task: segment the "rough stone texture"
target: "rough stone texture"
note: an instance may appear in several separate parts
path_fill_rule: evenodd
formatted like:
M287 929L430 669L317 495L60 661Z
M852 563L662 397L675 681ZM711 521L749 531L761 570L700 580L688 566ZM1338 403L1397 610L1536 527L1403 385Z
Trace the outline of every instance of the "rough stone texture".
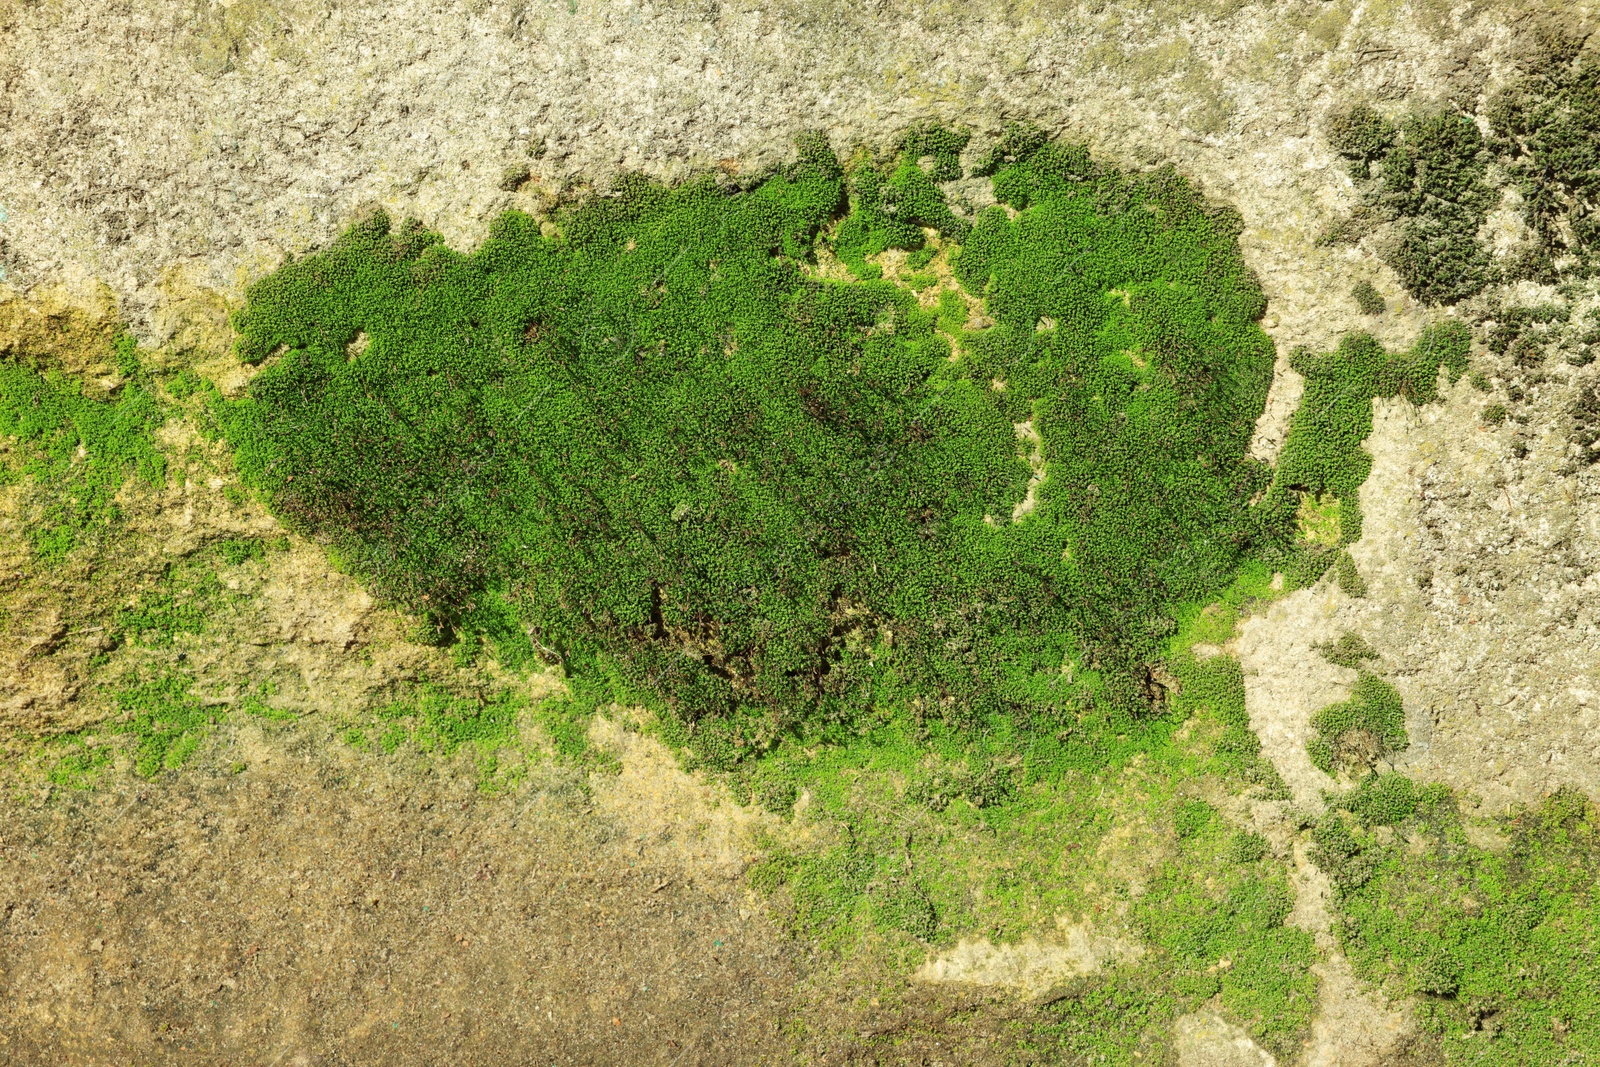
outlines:
M975 151L1009 119L1028 118L1129 165L1172 162L1244 213L1244 245L1274 304L1267 321L1280 345L1326 344L1353 321L1352 282L1370 276L1397 311L1375 325L1392 333L1414 328L1420 314L1367 250L1314 246L1319 229L1353 201L1349 178L1317 133L1326 110L1341 99L1432 99L1503 75L1508 14L1526 4L1254 3L1226 0L1131 4L881 4L868 8L825 0L793 0L752 8L713 2L359 3L247 0L216 4L9 0L0 13L0 231L9 281L104 281L146 335L166 340L187 317L170 310L216 293L229 302L287 253L321 245L367 203L418 216L461 248L479 240L495 212L634 168L668 180L713 168L751 171L784 159L795 131L822 127L842 152L861 142L881 149L907 123L933 117L976 127ZM503 190L507 173L531 165L536 179L516 193Z
M1179 1067L1276 1067L1277 1059L1256 1045L1242 1029L1208 1011L1182 1016L1177 1020L1175 1029L1177 1060Z
M1529 421L1491 429L1479 420L1488 397L1461 380L1442 403L1417 408L1404 401L1378 402L1372 438L1373 472L1361 490L1365 532L1351 552L1370 589L1365 598L1346 597L1329 579L1284 599L1244 625L1236 645L1246 670L1247 704L1261 741L1303 808L1319 810L1321 791L1334 785L1304 754L1312 714L1346 695L1356 672L1328 664L1311 646L1355 631L1382 654L1373 667L1395 684L1405 700L1410 747L1393 761L1421 779L1444 781L1500 810L1508 803L1531 801L1564 783L1600 791L1600 465L1570 462L1571 405L1580 383L1592 378L1592 368L1554 370L1525 410ZM1529 450L1517 458L1519 439Z

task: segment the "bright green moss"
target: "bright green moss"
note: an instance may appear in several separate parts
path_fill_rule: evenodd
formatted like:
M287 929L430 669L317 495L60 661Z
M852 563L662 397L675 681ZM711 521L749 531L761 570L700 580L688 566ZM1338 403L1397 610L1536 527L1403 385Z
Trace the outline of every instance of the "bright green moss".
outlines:
M201 633L207 621L204 606L205 588L179 581L169 574L154 587L141 595L133 606L118 611L115 615L112 632L115 640L129 639L153 646L171 645L176 635Z
M192 678L176 673L165 673L155 677L132 680L114 693L113 701L119 713L111 733L129 736L131 741L134 772L143 777L152 777L164 770L170 770L182 765L198 748L209 729L211 718L192 691Z
M158 486L165 478L166 463L151 435L167 418L158 401L138 380L129 381L109 399L86 396L81 382L52 371L41 372L20 363L0 360L0 435L18 438L22 446L20 474L33 481L27 529L34 551L54 562L117 518L115 495L133 475ZM118 360L133 374L139 369L131 337L118 341Z
M1600 918L1600 819L1592 802L1576 791L1563 790L1504 824L1508 847L1496 852L1468 843L1455 801L1442 789L1424 790L1399 823L1396 843L1384 844L1357 824L1341 831L1343 846L1327 860L1341 886L1338 936L1357 973L1400 994L1415 994L1424 1029L1435 1035L1445 1064L1538 1065L1579 1062L1600 1043L1600 969L1595 966ZM1405 805L1384 805L1383 819L1397 818Z
M794 166L751 189L730 193L704 182L669 191L637 181L564 217L556 239L512 213L474 255L457 255L414 226L393 233L380 216L357 226L326 252L290 264L255 287L237 322L246 359L280 355L220 417L244 475L286 520L329 538L352 569L441 628L523 635L574 673L609 679L621 695L667 704L688 727L679 738L712 766L730 766L794 728L842 739L863 719L922 700L941 717L972 724L1002 713L1076 716L1092 700L1097 731L1127 735L1147 702L1140 667L1172 630L1171 605L1225 585L1252 546L1273 538L1247 504L1269 475L1245 454L1271 372L1272 347L1255 323L1264 303L1236 248L1237 217L1208 208L1170 172L1135 180L1090 165L1081 150L1047 146L1000 169L994 180L1021 212L986 216L962 250L960 278L985 299L996 327L963 335L960 360L907 292L882 284L813 282L797 266L844 197L841 167L812 139ZM943 226L943 197L916 160L942 152L908 146L887 176L863 162L852 173L853 218L871 235ZM1033 515L1008 522L1030 476L1012 425L1031 418L1043 439L1047 475ZM949 300L936 318L956 330L965 308Z

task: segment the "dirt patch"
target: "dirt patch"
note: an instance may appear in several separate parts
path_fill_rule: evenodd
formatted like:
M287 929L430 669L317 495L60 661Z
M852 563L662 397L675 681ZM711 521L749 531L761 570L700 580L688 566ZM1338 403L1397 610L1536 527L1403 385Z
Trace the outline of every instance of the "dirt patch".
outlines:
M636 836L672 853L678 863L704 877L732 883L757 856L757 836L763 829L772 830L778 820L759 809L738 806L722 788L684 772L673 754L656 738L625 728L622 713L613 718L597 716L590 729L590 739L620 759L621 769L614 775L597 776L593 788L595 807Z
M293 730L240 744L255 754L246 769L197 764L170 779L81 797L41 810L10 810L0 830L0 848L15 861L0 866L0 980L5 1004L0 1046L9 1063L41 1065L139 1060L170 1062L744 1063L780 1057L790 991L803 973L795 951L763 917L744 908L736 886L699 880L673 854L593 809L580 780L554 771L516 796L485 799L467 776L428 773L337 752L333 739Z

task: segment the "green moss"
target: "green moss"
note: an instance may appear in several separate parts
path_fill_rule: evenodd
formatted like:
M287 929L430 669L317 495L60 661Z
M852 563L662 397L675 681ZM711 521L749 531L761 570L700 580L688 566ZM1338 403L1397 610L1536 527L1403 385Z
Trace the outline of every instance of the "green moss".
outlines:
M41 371L11 360L0 361L0 435L17 438L21 446L21 476L30 480L32 488L27 498L26 531L34 551L52 563L114 522L119 514L115 496L131 476L159 486L165 480L166 460L154 442L153 433L167 418L155 395L144 385L131 338L125 337L118 342L117 361L136 376L107 399L86 395L83 383L52 370Z
M1352 297L1360 311L1367 315L1376 315L1384 313L1387 309L1386 303L1381 295L1369 281L1362 281L1356 285L1352 291Z
M255 687L254 691L248 694L240 701L239 709L249 715L270 721L282 723L295 721L299 718L295 712L270 705L267 701L277 694L277 688L272 682L265 682Z
M1492 403L1484 407L1480 416L1481 420L1485 425L1498 426L1505 422L1508 412L1505 406L1499 403Z
M1419 995L1417 1014L1426 1031L1436 1036L1444 1063L1453 1064L1538 1065L1579 1061L1600 1043L1600 971L1594 966L1595 930L1600 928L1600 833L1596 808L1581 792L1562 790L1502 825L1510 841L1504 851L1491 851L1468 843L1455 801L1441 789L1424 791L1398 827L1411 843L1386 845L1356 829L1346 831L1345 864L1361 864L1366 874L1341 890L1337 935L1360 976L1386 985L1393 993Z
M1038 1057L1041 1062L1082 1063L1126 1065L1163 1062L1171 1044L1173 1022L1181 1012L1179 999L1169 989L1151 986L1140 972L1124 971L1104 980L1080 980L1056 992L1042 1014L1046 1018L1020 1041L1018 1051Z
M1233 862L1241 864L1252 864L1264 859L1268 853L1268 847L1264 838L1259 834L1241 831L1233 834L1229 840L1227 855Z
M1364 824L1392 826L1402 823L1414 814L1418 801L1417 790L1409 778L1399 773L1373 774L1365 777L1351 793L1340 799L1339 806L1356 814Z
M1359 540L1361 527L1358 491L1370 471L1372 460L1361 444L1372 430L1372 400L1377 397L1403 396L1418 404L1438 398L1437 378L1442 367L1452 382L1465 372L1471 335L1464 324L1449 322L1428 328L1407 354L1388 354L1378 342L1362 332L1345 335L1335 352L1317 357L1301 349L1292 359L1294 367L1306 376L1305 390L1280 457L1268 505L1284 509L1300 506L1300 493L1333 494L1339 501L1340 543L1349 544Z
M262 540L256 537L244 537L242 538L230 538L219 541L216 546L218 553L227 564L237 566L247 561L264 559L265 553L265 546Z
M46 764L45 779L54 786L75 791L93 789L113 760L115 751L106 739L86 732L75 732L48 739L44 744L41 759Z
M1326 773L1333 774L1338 770L1365 770L1389 753L1405 749L1409 744L1402 701L1394 687L1376 675L1362 669L1348 700L1328 705L1314 715L1311 724L1317 735L1306 744L1313 763Z
M1293 905L1293 893L1283 872L1234 861L1239 842L1212 818L1198 819L1194 812L1205 805L1180 804L1178 825L1188 860L1170 863L1133 909L1142 934L1166 957L1160 962L1177 994L1194 1007L1214 997L1228 1016L1240 1022L1256 1041L1279 1058L1292 1054L1308 1027L1316 1006L1316 979L1309 969L1317 956L1309 933L1285 924Z
M1216 812L1204 801L1182 801L1177 807L1174 819L1175 830L1180 839L1191 838L1209 828Z
M131 606L118 610L114 617L112 632L114 640L133 640L149 646L170 646L178 634L198 634L206 628L206 600L220 588L212 575L168 568L154 586L142 592Z
M1225 584L1253 544L1271 539L1246 504L1268 475L1246 452L1271 372L1272 347L1255 322L1263 299L1237 254L1237 216L1209 208L1170 171L1134 180L1089 165L1082 150L1048 146L999 170L994 181L1022 214L986 216L963 249L958 272L967 289L984 293L996 327L961 337L970 354L958 360L908 293L884 285L811 282L795 265L837 210L844 188L838 163L809 140L797 164L757 186L731 194L706 182L668 191L639 181L565 216L555 239L513 213L471 257L449 252L430 234L372 219L256 286L237 321L246 358L284 351L220 417L244 475L287 521L331 540L353 571L436 622L442 641L476 626L492 602L502 634L526 634L577 675L608 678L618 696L663 705L694 726L682 738L709 766L730 766L794 728L847 737L854 721L923 699L968 724L1008 710L1050 716L1095 695L1106 730L1126 735L1146 706L1139 668L1173 626L1170 605ZM940 225L942 195L906 149L887 175L862 161L851 173L859 234ZM1006 523L1030 476L1011 424L1033 417L1050 474L1027 521ZM370 341L357 355L346 348L359 331Z
M1320 644L1313 646L1327 661L1335 665L1358 670L1365 660L1379 659L1379 654L1366 640L1356 633L1347 631L1335 642Z
M118 715L111 733L128 737L132 747L133 768L136 774L146 778L179 767L196 751L208 732L212 719L192 691L193 678L177 673L164 673L152 677L131 679L115 692L112 699Z

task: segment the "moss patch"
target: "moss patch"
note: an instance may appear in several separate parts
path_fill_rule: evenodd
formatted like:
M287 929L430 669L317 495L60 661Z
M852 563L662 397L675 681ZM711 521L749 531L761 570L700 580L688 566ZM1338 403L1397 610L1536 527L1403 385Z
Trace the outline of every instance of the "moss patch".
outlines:
M1577 791L1562 791L1502 823L1511 845L1499 852L1469 844L1458 804L1445 790L1430 787L1409 802L1371 802L1387 789L1375 783L1355 805L1357 817L1329 815L1339 822L1338 845L1324 857L1341 885L1338 935L1357 972L1399 994L1417 994L1422 1025L1437 1038L1444 1063L1526 1065L1578 1062L1600 1044L1600 973L1594 964L1600 909L1595 890L1600 881L1600 819L1592 802ZM1385 844L1370 827L1390 822L1406 840Z
M1372 431L1372 400L1377 397L1403 396L1419 404L1438 397L1437 380L1442 368L1453 383L1466 370L1471 332L1462 324L1451 322L1428 328L1408 353L1390 354L1368 334L1347 334L1333 353L1315 356L1301 349L1292 359L1293 366L1306 377L1305 391L1280 457L1270 498L1281 508L1302 507L1303 498L1292 494L1309 493L1320 500L1330 493L1338 500L1339 544L1351 544L1360 539L1361 525L1358 490L1370 472L1372 459L1361 443ZM1311 530L1321 530L1316 519L1311 519Z
M281 354L220 417L243 471L286 520L332 540L354 570L446 631L477 626L487 603L501 604L573 673L609 680L618 696L672 709L700 760L726 768L794 729L841 740L898 707L977 725L1000 713L1056 716L1094 691L1106 730L1128 734L1148 704L1139 668L1173 626L1169 605L1224 584L1251 546L1271 539L1247 504L1268 476L1245 452L1270 377L1272 347L1255 323L1264 301L1237 254L1237 216L1208 208L1170 171L1137 180L1094 165L1081 149L1037 144L995 171L996 188L1020 213L984 215L963 246L957 272L967 290L983 294L996 326L964 337L961 360L909 293L886 284L815 282L798 268L846 198L854 205L834 242L920 244L920 225L943 225L933 172L949 166L953 142L925 129L910 136L887 173L860 159L849 177L817 138L802 139L800 159L783 173L734 192L703 182L668 191L639 181L565 216L554 239L513 213L472 256L456 255L416 226L394 231L378 216L257 285L237 321L246 358ZM1006 523L1031 475L1012 426L1033 418L1050 474L1028 519Z
M167 417L155 395L142 383L137 351L130 336L118 339L115 351L123 374L133 376L110 395L93 396L83 381L49 369L40 370L21 362L0 361L0 435L15 439L20 449L0 470L0 477L29 479L26 527L34 552L55 562L115 521L118 513L116 495L130 477L139 477L154 485L163 482L167 464L151 436Z
M1409 744L1401 698L1393 686L1370 671L1361 670L1348 700L1329 705L1314 715L1311 724L1317 735L1307 742L1307 750L1314 765L1331 776L1341 770L1358 774L1371 768L1375 762L1392 752L1405 749Z

